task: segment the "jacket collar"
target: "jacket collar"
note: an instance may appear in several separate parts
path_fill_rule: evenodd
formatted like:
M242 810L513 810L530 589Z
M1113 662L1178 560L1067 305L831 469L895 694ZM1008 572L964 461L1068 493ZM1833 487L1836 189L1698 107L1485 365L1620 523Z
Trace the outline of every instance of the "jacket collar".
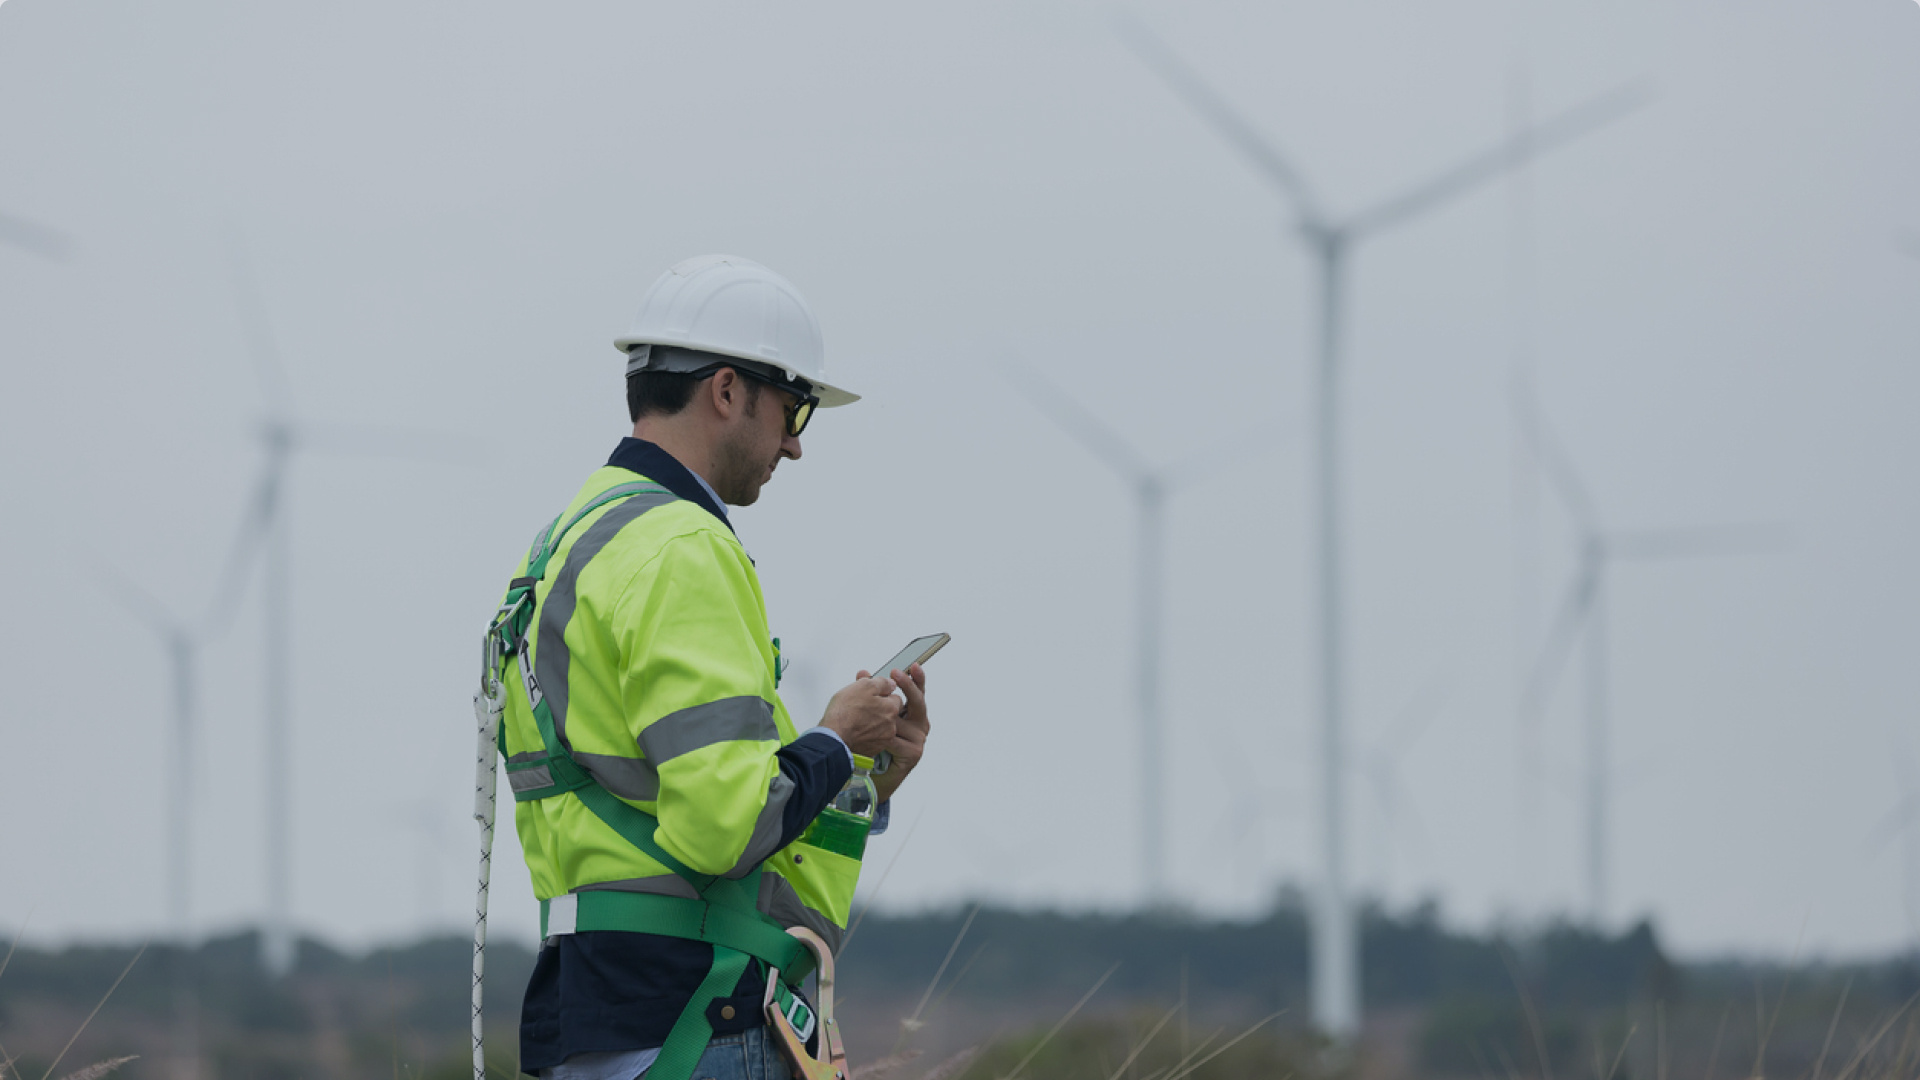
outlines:
M677 497L695 503L713 515L732 531L732 526L724 508L697 476L661 447L648 441L626 436L622 440L608 460L607 465L636 473L660 484Z

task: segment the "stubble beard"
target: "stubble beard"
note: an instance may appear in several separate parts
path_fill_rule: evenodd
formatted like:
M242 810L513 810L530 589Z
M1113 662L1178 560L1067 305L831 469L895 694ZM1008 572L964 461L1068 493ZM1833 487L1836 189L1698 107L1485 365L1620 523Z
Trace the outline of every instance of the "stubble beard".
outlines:
M734 506L749 506L756 502L767 473L767 463L757 452L750 425L742 425L733 435L718 446L714 464L713 488L724 503ZM756 418L759 393L756 386L746 401L745 414L748 419Z

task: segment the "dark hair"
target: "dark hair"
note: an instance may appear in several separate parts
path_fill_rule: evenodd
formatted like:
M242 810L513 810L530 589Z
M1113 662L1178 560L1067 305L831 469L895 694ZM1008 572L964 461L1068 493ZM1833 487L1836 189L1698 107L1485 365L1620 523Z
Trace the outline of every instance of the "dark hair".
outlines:
M635 422L647 415L671 416L680 413L691 400L695 387L713 374L654 371L641 371L627 377L627 399L630 421ZM742 379L747 391L747 407L752 410L759 396L760 384L753 379Z

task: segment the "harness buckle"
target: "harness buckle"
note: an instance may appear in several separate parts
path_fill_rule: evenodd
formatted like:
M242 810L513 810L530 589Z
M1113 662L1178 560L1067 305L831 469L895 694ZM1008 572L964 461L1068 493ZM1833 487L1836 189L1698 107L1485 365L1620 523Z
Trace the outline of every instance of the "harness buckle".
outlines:
M808 947L815 957L819 1003L815 1013L815 1024L818 1035L816 1056L808 1054L806 1037L797 1030L776 999L775 988L780 985L779 969L769 969L763 1006L768 1026L783 1059L798 1080L848 1080L847 1061L833 1014L834 965L831 950L819 936L805 927L792 927L786 932Z

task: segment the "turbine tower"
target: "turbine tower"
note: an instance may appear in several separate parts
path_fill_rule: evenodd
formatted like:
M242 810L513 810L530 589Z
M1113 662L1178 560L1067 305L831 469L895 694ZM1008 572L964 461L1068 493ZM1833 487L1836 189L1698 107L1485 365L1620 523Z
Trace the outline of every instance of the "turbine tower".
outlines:
M198 647L205 643L205 632L194 627L115 571L101 572L116 601L159 638L167 658L170 684L166 814L167 851L166 890L167 921L176 946L168 964L174 1015L172 1050L174 1076L180 1080L193 1080L199 1075L197 983L191 969L194 947L190 911L192 854L191 835L192 776L195 748L196 663Z
M1526 685L1521 718L1535 733L1541 728L1559 670L1571 652L1576 637L1584 633L1584 756L1582 837L1587 915L1594 928L1605 926L1611 889L1610 842L1611 727L1609 689L1609 622L1606 599L1607 576L1615 563L1706 557L1771 550L1779 546L1782 531L1776 526L1749 524L1625 531L1605 529L1570 458L1541 415L1535 414L1524 427L1552 488L1565 508L1577 534L1576 565Z
M1344 572L1339 477L1339 394L1346 274L1357 242L1435 211L1534 156L1566 144L1637 107L1642 97L1638 91L1616 92L1576 108L1464 160L1400 194L1342 218L1329 213L1288 158L1139 20L1123 14L1115 19L1122 37L1139 58L1255 168L1294 209L1299 234L1314 258L1319 278L1315 522L1316 635L1318 643L1323 874L1312 926L1311 969L1312 1020L1325 1032L1345 1042L1358 1034L1361 1016L1359 938L1348 877L1346 807Z

